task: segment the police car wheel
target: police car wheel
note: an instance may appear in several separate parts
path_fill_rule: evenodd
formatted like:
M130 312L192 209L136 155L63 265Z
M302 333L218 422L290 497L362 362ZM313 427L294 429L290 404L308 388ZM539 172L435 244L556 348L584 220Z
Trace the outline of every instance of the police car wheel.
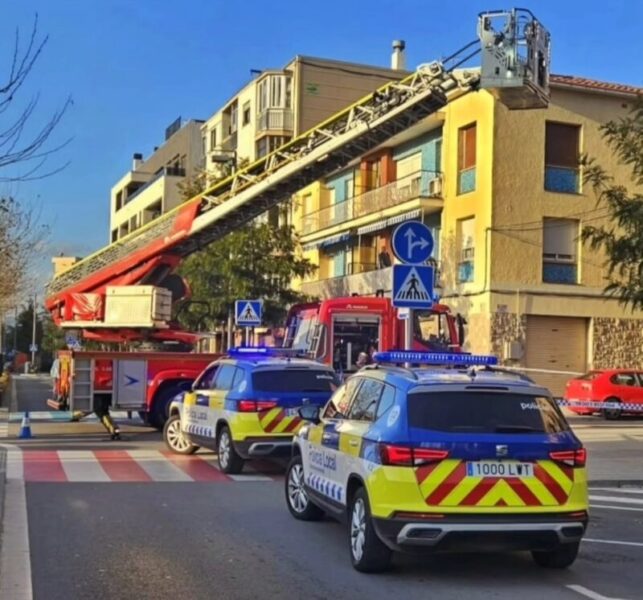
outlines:
M285 481L285 492L287 505L289 510L293 517L300 520L309 521L319 520L323 517L324 511L310 501L304 486L304 474L301 456L297 455L290 462L287 469Z
M617 420L621 417L622 410L619 406L619 408L607 408L602 411L603 417L607 420ZM615 397L611 397L604 401L606 402L620 404L621 400Z
M244 460L236 451L229 428L225 425L221 430L218 436L217 447L217 456L220 469L227 474L237 474L242 471L244 464Z
M373 526L367 494L364 488L360 488L353 496L349 516L349 541L352 566L357 570L363 572L377 572L385 570L390 566L392 552L378 537Z
M180 424L180 417L177 415L172 415L165 424L163 431L163 438L168 448L172 451L179 454L188 455L194 454L199 448L199 447L191 443L182 432Z
M540 567L563 569L572 565L576 558L579 550L580 542L572 543L562 544L554 550L550 551L536 551L532 552L533 559Z

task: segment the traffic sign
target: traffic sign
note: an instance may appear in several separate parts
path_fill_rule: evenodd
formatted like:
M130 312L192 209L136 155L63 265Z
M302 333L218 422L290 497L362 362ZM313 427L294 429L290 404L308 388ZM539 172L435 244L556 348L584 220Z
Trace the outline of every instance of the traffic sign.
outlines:
M30 344L29 348L29 352L38 352L38 345L36 344Z
M425 262L431 255L434 245L433 237L429 228L419 221L408 221L397 226L393 234L392 241L392 248L395 255L398 259L404 263L413 264L420 264Z
M430 308L433 304L433 287L434 275L433 268L429 266L409 265L393 265L393 286L392 284L393 295L392 302L395 307L404 307L414 309L423 309Z
M263 300L237 300L235 303L235 321L238 326L252 326L261 325L262 319Z

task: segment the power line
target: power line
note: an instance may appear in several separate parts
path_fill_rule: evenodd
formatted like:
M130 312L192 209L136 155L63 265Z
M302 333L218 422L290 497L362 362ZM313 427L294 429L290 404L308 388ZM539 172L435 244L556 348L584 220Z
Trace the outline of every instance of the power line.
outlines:
M495 228L492 229L495 231L514 231L518 230L523 231L529 231L542 229L542 223L543 219L541 219ZM562 219L580 217L602 211L605 211L600 215L591 219L583 219L584 222L596 220L605 218L609 213L609 209L605 207L600 207L598 208L569 214L558 217L549 217L553 219ZM534 225L537 224L541 224L537 227L531 228L525 228L524 225Z

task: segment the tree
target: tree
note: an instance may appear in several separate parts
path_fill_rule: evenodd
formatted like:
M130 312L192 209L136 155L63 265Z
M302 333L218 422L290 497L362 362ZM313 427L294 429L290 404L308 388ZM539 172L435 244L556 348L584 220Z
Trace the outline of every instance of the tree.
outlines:
M16 29L12 55L8 74L4 82L0 84L0 117L4 117L0 132L0 182L23 181L44 178L65 169L66 164L48 168L47 160L70 141L69 139L53 147L47 148L48 141L72 103L71 98L67 98L63 105L52 114L43 125L37 128L33 135L26 135L34 120L39 100L38 93L30 99L21 108L17 108L15 103L19 101L19 94L47 43L48 37L40 38L38 31L38 16L36 15L26 45L23 49L20 37L20 30ZM24 167L21 171L9 173L6 168L17 165Z
M628 116L608 122L601 126L602 135L621 163L630 170L630 187L617 181L592 159L584 159L587 169L585 178L592 186L596 194L598 205L606 208L610 223L606 225L583 227L582 240L588 242L592 250L604 250L607 256L607 284L605 293L618 299L619 303L634 310L643 308L643 194L630 188L642 189L643 183L643 96L639 96Z
M237 299L259 298L264 300L264 323L271 325L283 324L287 306L310 298L292 289L292 279L303 277L314 272L317 267L298 253L299 240L292 226L273 226L263 223L250 223L189 257L180 268L180 272L189 282L192 292L192 301L178 317L184 326L194 330L212 329L224 322L227 318L229 310ZM181 184L182 197L188 199L202 192L208 179L205 173L199 173ZM227 176L229 170L221 169L220 178Z

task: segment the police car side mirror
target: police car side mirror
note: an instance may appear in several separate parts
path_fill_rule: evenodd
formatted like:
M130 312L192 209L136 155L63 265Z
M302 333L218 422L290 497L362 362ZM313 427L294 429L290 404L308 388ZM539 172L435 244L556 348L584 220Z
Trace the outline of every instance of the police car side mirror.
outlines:
M318 406L310 405L306 405L299 408L298 413L300 417L304 420L309 421L315 424L320 423L320 410Z

